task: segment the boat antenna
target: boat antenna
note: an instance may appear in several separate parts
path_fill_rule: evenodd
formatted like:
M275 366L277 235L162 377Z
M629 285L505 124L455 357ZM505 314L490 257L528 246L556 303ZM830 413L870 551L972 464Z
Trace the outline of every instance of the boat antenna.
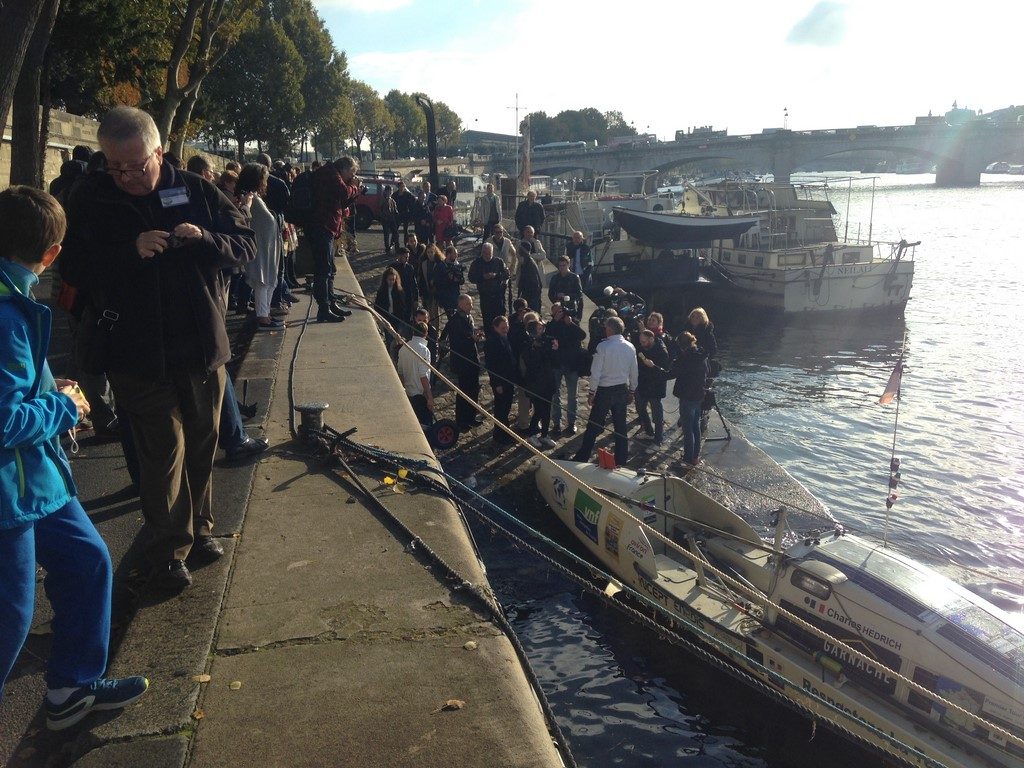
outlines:
M873 212L875 197L877 179L873 176L872 181L872 189L870 210L869 217L869 228L868 245L872 245L873 221Z
M846 211L845 217L844 242L848 242L849 218L850 204L852 193L852 176L848 178L848 189Z
M882 546L886 548L890 519L890 511L899 497L898 488L901 477L900 466L902 461L895 454L899 418L901 381L904 368L907 334L905 329L900 356L891 374L885 389L879 400L880 404L884 405L896 400L896 407L889 469L888 492L886 499L886 512Z

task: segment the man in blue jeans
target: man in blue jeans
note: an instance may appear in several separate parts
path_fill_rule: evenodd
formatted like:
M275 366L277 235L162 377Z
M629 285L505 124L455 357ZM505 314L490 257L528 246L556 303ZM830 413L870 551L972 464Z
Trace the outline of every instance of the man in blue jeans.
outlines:
M51 321L50 309L34 300L31 293L40 275L58 256L66 227L64 212L55 198L32 188L15 186L0 193L0 221L4 222L4 236L0 241L0 695L30 629L35 599L36 562L46 569L44 587L53 609L53 644L47 670L45 705L48 729L59 730L72 726L93 710L116 709L136 701L149 687L146 678L104 679L109 641L112 569L106 546L78 501L67 458L60 445L60 435L72 430L90 409L75 381L53 379L46 361Z

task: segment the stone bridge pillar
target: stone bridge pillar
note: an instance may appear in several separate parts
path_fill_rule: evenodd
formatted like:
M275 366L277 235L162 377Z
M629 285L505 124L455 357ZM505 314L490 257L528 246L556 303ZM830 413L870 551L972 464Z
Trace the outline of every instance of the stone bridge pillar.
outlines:
M981 168L975 168L969 167L967 162L961 158L939 160L936 166L936 186L978 186L980 182Z
M790 132L780 130L774 138L770 152L772 172L776 183L789 183L793 171L796 167L795 150Z

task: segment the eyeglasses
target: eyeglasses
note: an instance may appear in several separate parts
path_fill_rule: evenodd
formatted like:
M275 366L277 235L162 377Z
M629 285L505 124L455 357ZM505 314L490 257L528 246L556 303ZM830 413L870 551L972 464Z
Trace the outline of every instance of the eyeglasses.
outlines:
M119 169L108 167L107 172L112 175L118 175L123 179L137 179L142 177L145 173L150 161L155 155L156 150L154 150L140 167Z

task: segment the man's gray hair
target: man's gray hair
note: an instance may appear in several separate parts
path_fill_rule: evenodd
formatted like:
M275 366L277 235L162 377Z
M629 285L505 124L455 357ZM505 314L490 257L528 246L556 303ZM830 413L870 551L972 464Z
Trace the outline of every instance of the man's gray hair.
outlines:
M605 320L605 328L610 331L614 335L620 335L624 332L625 326L623 321L617 317L611 317Z
M97 134L100 143L109 142L121 143L137 138L141 139L149 152L162 147L162 142L155 122L151 116L142 110L127 106L117 106L106 113L100 123Z
M340 171L346 170L352 168L356 168L357 164L354 158L346 155L338 159L334 163L335 167Z
M482 244L481 252L481 256L485 252L493 254L493 244L486 242Z

